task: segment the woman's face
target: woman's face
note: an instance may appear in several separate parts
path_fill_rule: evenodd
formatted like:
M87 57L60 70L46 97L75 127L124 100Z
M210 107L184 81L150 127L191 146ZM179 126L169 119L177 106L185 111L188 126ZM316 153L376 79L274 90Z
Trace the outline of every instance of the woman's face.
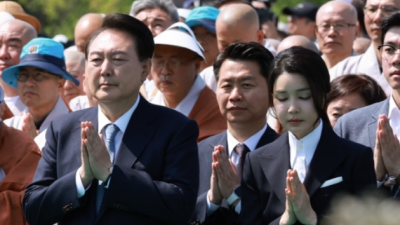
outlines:
M335 99L330 102L327 109L327 113L332 127L334 127L338 119L343 115L351 111L362 107L367 106L367 103L361 95L357 93L352 93L345 96L342 96Z
M314 105L310 88L306 78L299 74L284 72L275 80L273 91L273 102L277 117L283 128L293 133L297 139L301 139L312 131L320 123L315 123L319 117Z

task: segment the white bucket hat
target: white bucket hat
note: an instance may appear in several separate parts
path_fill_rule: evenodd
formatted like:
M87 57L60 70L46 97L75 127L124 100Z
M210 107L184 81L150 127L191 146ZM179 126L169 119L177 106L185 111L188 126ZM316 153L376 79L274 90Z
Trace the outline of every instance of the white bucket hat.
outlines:
M197 41L193 32L186 24L181 22L177 22L172 25L160 34L154 38L155 45L166 45L179 47L187 49L194 52L204 60L206 60L202 52L204 50L200 44Z

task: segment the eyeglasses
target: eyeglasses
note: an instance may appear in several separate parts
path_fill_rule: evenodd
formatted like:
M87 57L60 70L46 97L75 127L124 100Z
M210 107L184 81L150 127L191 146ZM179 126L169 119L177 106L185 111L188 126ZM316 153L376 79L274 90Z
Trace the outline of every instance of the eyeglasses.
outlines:
M382 45L381 44L378 48L379 51L381 51L382 57L383 57L388 60L391 60L396 53L397 55L399 51L398 51L400 48L397 48L393 46L386 44Z
M389 5L383 5L379 7L379 6L374 5L371 5L364 7L364 11L367 16L370 17L374 17L380 8L382 16L385 17L398 10L396 7Z
M37 70L38 71L35 71L31 74L26 71L17 71L16 75L15 75L18 81L21 82L26 82L29 78L30 77L34 78L32 79L38 82L48 79L49 79L49 73L45 71L41 71ZM62 76L54 75L55 76L61 77Z
M349 27L353 27L357 25L349 23L348 23L339 23L335 24L325 24L319 25L317 26L318 30L318 32L322 33L326 33L330 31L331 29L332 26L334 30L335 31L339 33L342 33L346 31Z

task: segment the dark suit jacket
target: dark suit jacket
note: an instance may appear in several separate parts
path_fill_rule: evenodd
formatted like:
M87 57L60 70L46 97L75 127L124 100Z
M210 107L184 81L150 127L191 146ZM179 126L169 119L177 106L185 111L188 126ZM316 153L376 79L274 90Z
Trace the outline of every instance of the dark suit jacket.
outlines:
M376 181L372 153L370 148L339 138L332 130L329 125L323 124L323 128L320 140L318 144L304 181L304 185L310 197L311 206L316 213L320 222L328 207L333 196L338 193L345 192L352 194L358 193L368 187L376 187ZM287 170L290 169L290 149L288 139L288 134L287 132L274 142L263 147L247 155L245 163L242 184L242 208L241 212L242 224L256 225L259 224L279 224L280 218L284 212L286 198L285 193ZM343 181L333 185L322 188L320 187L325 181L342 176Z
M212 164L212 155L215 146L219 145L223 145L228 152L227 143L227 134L225 130L224 132L208 138L204 140L198 144L199 153L200 175L199 189L198 194L195 212L191 220L191 224L216 224L220 225L227 224L233 224L237 219L237 213L232 210L228 210L229 206L224 199L220 208L210 216L206 218L207 205L207 194L210 187L210 180L212 172L211 166ZM267 144L275 140L278 136L276 132L268 126L266 130L260 139L256 147L258 148Z
M24 213L30 225L37 225L53 224L57 221L59 225L68 224L161 224L187 224L194 210L198 188L198 178L199 174L197 145L198 129L197 124L174 110L150 104L141 96L140 101L129 122L122 140L114 166L110 182L103 199L103 204L97 217L95 209L98 180L94 180L82 198L77 197L75 174L81 163L80 136L81 130L80 125L81 121L92 121L96 129L98 124L97 107L79 111L69 114L49 126L46 136L47 142L43 150L43 154L32 183L27 187L23 201Z

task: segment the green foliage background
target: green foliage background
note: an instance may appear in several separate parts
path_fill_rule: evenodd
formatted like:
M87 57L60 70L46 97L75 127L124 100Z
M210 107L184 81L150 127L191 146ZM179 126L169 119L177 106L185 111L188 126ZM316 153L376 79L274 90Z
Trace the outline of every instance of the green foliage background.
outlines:
M94 12L107 14L114 12L128 13L133 0L17 0L17 2L21 4L26 12L36 17L41 21L42 29L48 36L52 37L57 34L65 34L69 39L73 38L74 27L79 18L83 15L89 12ZM281 21L285 21L286 17L281 15L281 11L285 6L289 6L293 7L303 0L277 0L277 2L273 4L272 10L279 16ZM321 5L328 0L309 0L317 5Z

